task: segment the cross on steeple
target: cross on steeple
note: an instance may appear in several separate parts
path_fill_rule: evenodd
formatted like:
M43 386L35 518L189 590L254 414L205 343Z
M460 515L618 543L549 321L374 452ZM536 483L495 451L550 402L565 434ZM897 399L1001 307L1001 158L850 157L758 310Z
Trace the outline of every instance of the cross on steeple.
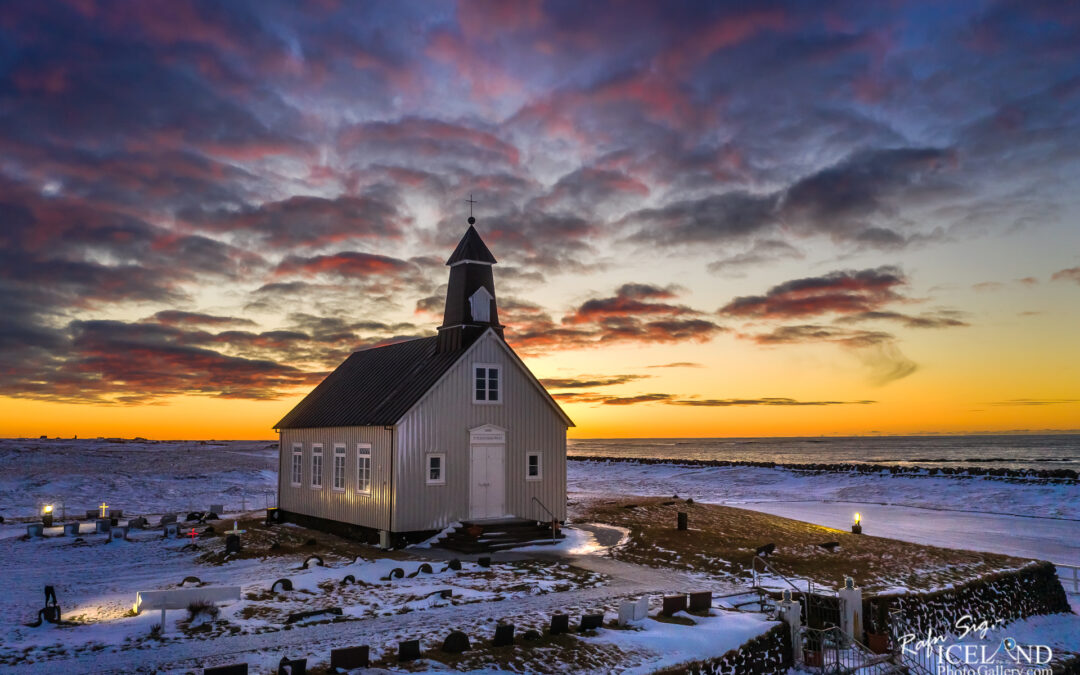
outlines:
M467 222L471 225L475 223L475 219L473 215L473 205L478 202L472 199L472 195L470 192L469 199L465 200L470 206L470 214Z

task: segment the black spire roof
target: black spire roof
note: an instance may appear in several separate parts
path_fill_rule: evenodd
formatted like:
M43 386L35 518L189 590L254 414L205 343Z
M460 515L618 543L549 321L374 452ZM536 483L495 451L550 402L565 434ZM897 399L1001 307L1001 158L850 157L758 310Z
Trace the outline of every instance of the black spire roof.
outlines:
M446 263L448 265L467 260L485 263L496 264L496 260L474 227L471 224Z

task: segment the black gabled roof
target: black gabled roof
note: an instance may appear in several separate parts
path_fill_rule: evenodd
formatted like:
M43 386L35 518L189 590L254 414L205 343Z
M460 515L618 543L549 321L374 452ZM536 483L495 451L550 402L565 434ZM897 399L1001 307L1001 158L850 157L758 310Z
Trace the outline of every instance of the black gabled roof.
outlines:
M446 263L448 265L467 260L496 264L496 260L473 226L471 224Z
M436 353L437 337L432 336L354 352L290 412L275 425L277 429L349 426L389 426L395 424L463 354L464 350Z

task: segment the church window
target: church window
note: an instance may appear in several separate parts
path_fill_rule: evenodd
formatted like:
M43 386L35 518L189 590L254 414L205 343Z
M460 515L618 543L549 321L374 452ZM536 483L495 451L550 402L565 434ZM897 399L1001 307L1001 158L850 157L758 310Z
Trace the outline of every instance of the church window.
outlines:
M335 444L334 448L333 483L333 490L341 492L345 491L345 480L346 449L344 444Z
M323 446L320 444L315 444L312 448L311 475L311 489L321 489L323 485Z
M486 364L476 364L474 368L474 402L497 403L501 401L500 372L499 366Z
M426 484L433 485L445 484L446 480L445 475L445 454L440 453L438 454L429 454L427 457L427 475Z
M370 494L371 490L371 444L357 444L357 492L365 494Z
M481 286L469 299L471 317L474 322L490 322L490 313L491 301L493 297L487 289Z
M302 445L298 443L292 446L291 482L292 487L300 487L302 484L302 472L303 452Z

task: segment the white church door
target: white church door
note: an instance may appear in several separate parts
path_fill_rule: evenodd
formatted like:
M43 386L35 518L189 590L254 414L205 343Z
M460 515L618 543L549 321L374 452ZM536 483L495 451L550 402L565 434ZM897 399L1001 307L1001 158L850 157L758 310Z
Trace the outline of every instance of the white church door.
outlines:
M505 432L497 427L487 425L470 431L471 468L470 473L470 518L476 520L502 517L506 515L505 494Z

